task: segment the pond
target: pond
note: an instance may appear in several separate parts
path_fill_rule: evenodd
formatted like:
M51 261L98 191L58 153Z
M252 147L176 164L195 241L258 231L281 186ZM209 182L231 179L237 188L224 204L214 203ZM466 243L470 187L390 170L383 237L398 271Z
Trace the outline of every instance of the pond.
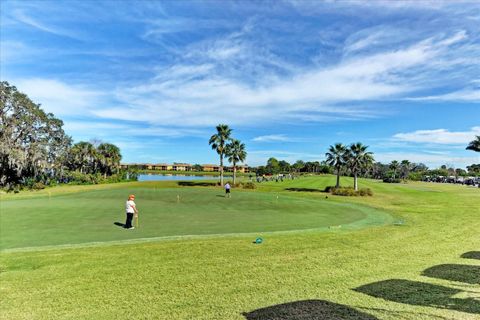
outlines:
M205 176L185 175L181 175L149 174L140 174L138 177L138 181L185 181L206 180L217 180L220 178L217 176Z

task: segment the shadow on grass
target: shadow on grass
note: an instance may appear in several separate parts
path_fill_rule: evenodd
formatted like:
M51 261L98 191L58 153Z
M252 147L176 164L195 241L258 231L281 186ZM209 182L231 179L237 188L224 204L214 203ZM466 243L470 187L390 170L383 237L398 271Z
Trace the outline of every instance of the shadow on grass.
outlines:
M176 183L180 186L215 186L217 185L216 182L204 182L186 181L180 181Z
M302 301L298 301L261 308L247 313L242 313L247 320L295 320L299 319L304 320L318 320L322 319L329 320L339 319L348 320L375 320L378 318L350 307L343 305L323 300L304 300Z
M120 222L114 222L114 225L124 228L125 226L125 224Z
M480 266L467 265L449 264L442 264L427 269L423 271L422 275L434 278L444 279L446 280L462 282L470 284L480 284Z
M323 192L325 191L317 189L309 188L286 188L284 189L288 191L301 192Z
M369 311L373 311L382 314L381 319L383 316L394 319L424 319L422 318L435 319L450 320L453 318L449 318L432 314L415 311L414 312L410 311L386 310L388 309L377 308L361 307L362 310Z
M475 314L480 314L480 301L472 298L467 298L463 299L451 297L464 291L442 286L400 279L391 279L365 285L354 289L354 290L374 297L405 304L425 306L437 308L448 309Z
M461 255L461 258L470 259L476 259L480 260L480 251L469 251L471 252L467 252Z

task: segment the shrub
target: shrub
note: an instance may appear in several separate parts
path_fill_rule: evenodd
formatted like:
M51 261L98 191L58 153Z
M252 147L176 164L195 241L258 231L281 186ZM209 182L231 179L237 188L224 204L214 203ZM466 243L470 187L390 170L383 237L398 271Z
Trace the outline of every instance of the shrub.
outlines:
M351 187L345 187L335 188L333 187L329 189L331 194L335 195L344 196L372 196L373 194L372 190L368 188L362 188L357 191L353 190L355 189Z
M371 189L369 188L361 188L358 192L360 196L373 196L373 193Z
M86 184L97 184L101 179L101 175L90 174L86 174L75 171L69 173L68 178L69 184L79 185Z
M38 190L45 189L46 185L41 182L37 182L33 184L31 188L31 189L36 190Z
M383 179L383 182L388 183L400 183L401 181L401 179L397 178L387 177Z
M245 189L256 189L257 187L255 183L251 182L246 182L242 184L242 188Z
M338 188L333 188L332 187L331 192L333 195L346 196L356 196L356 193L354 189L350 187L342 187Z
M325 186L324 192L328 193L332 193L332 190L336 188L333 186L327 186L326 188Z

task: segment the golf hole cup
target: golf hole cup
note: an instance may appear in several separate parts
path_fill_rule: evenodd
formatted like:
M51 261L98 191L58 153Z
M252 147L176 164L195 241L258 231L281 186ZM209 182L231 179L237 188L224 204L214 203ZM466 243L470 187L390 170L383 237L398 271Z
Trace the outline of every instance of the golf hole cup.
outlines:
M260 237L256 238L254 243L257 244L261 244L263 241L264 240Z

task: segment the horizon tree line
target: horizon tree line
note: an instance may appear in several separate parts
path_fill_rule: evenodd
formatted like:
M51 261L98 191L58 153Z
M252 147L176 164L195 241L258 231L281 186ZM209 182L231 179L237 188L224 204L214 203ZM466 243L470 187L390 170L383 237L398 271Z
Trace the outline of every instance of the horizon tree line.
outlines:
M274 158L269 158L266 165L257 167L257 174L272 174L296 172L325 173L332 173L336 174L336 188L340 187L340 176L344 174L350 175L354 177L354 185L356 180L355 175L367 178L380 179L386 182L399 182L406 179L421 180L425 175L444 176L464 176L471 175L476 176L480 175L480 164L473 164L466 167L467 170L459 168L455 168L444 165L436 169L429 169L424 163L415 163L405 159L400 161L394 160L387 164L379 162L374 162L373 154L366 151L368 147L364 146L360 143L352 144L348 147L339 143L330 146L326 155L326 160L305 162L301 160L297 160L294 164L290 164L284 160L278 160ZM476 136L476 139L469 144L466 149L480 152L480 136ZM350 158L351 155L359 153L353 162ZM355 153L351 150L354 145ZM351 165L355 165L352 171ZM371 155L372 159L368 159Z

